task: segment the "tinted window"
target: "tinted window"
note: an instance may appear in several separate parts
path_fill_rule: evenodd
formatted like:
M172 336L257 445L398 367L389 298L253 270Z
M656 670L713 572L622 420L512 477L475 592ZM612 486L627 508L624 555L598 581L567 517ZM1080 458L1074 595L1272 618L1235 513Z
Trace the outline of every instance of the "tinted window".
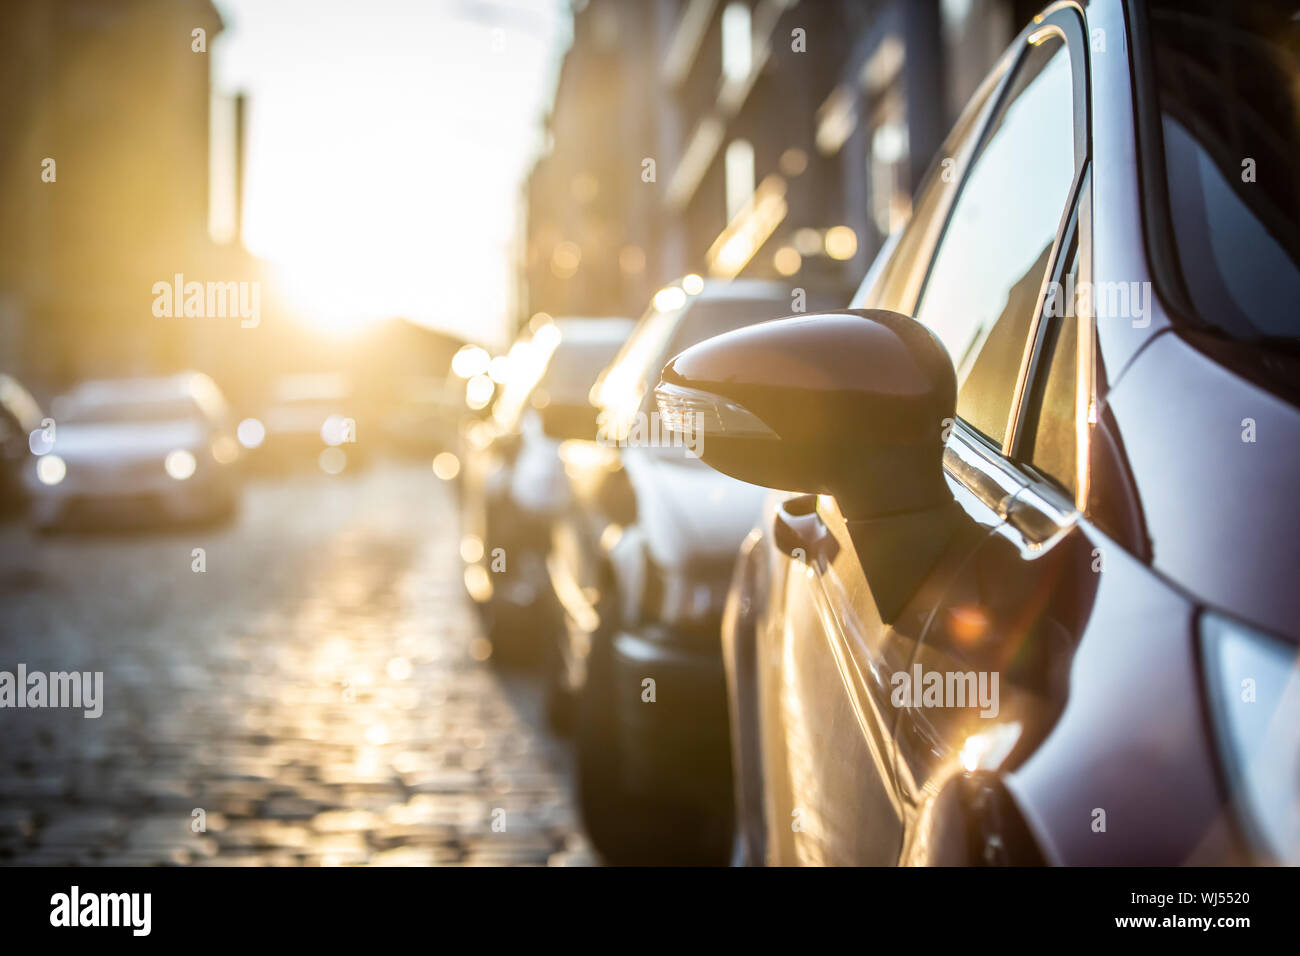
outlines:
M1294 345L1300 338L1300 314L1294 305L1300 298L1300 179L1296 174L1296 158L1300 153L1300 28L1293 3L1228 3L1181 0L1148 4L1172 231L1171 240L1194 319L1211 331L1241 341Z
M958 415L997 443L1003 440L1023 352L1052 247L1075 174L1071 80L1068 54L1060 38L1052 37L1027 52L997 119L959 194L935 256L916 315L932 329L946 347L958 372Z
M1070 492L1072 499L1076 488L1076 434L1077 322L1073 308L1064 308L1061 315L1044 314L1042 322L1043 345L1035 381L1029 395L1024 426L1025 442L1023 457L1039 471ZM1065 289L1074 288L1078 278L1077 256L1070 269L1070 277L1063 282Z

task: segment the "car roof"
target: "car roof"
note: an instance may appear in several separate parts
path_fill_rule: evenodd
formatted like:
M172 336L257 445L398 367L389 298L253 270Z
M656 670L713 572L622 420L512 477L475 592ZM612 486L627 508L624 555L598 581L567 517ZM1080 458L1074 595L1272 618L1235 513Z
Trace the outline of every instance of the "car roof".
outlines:
M691 297L690 301L729 300L753 300L784 299L789 296L790 290L787 286L775 280L755 279L705 280L702 290Z
M561 343L580 344L603 344L626 339L630 334L636 323L635 319L619 317L599 317L595 318L579 317L566 317L553 320L561 334Z

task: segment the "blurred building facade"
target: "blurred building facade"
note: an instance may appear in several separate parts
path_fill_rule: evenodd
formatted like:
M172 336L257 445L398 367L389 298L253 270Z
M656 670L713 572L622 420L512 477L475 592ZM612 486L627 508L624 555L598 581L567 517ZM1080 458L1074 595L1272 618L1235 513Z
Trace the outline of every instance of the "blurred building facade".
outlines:
M213 354L215 329L199 329L195 323L153 315L153 284L181 274L198 281L256 280L257 265L236 242L222 247L209 239L210 50L223 25L211 0L0 0L0 251L0 367L49 390L90 375L172 370L195 364L194 358Z
M555 315L639 314L657 287L684 274L780 278L848 300L888 234L909 216L912 193L954 120L987 71L1041 4L1006 0L580 0L575 5L573 44L564 61L548 126L549 148L536 165L526 188L519 321L540 310Z

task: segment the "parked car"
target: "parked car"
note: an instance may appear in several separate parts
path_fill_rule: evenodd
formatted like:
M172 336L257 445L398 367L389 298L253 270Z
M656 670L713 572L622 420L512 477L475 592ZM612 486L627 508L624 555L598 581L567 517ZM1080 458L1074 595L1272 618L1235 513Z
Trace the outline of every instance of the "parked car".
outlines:
M303 467L318 468L328 474L353 473L366 466L369 458L366 426L375 424L367 413L348 376L341 373L297 373L283 376L275 382L270 401L263 417L264 437L253 458L261 468L278 471Z
M1300 217L1292 172L1300 142L1296 26L1285 6L1100 0L1051 6L1020 35L966 110L917 196L915 217L866 278L850 310L755 326L703 343L675 357L663 372L657 399L665 419L704 416L703 459L726 474L779 489L742 550L723 628L737 771L737 860L783 864L1197 864L1300 861L1300 593L1292 581L1300 552L1300 430L1297 295L1300 291ZM1243 156L1286 174L1270 182L1243 176Z
M170 376L97 380L86 382L53 403L52 443L40 447L42 454L30 456L26 476L31 518L43 530L66 524L153 525L175 522L222 520L231 516L238 506L238 485L234 467L240 453L225 399L211 379L201 373L189 372Z
M550 627L558 623L545 568L551 523L568 505L568 487L559 453L560 443L573 438L590 440L596 433L596 414L587 397L596 378L626 340L634 324L629 318L572 318L550 322L520 339L526 347L514 350L514 365L489 418L469 424L460 496L462 534L461 553L466 565L464 576L468 593L481 606L496 660L506 663L534 663L549 654Z
M428 459L444 451L456 449L457 429L463 401L458 391L442 377L430 375L422 376L411 375L398 379L387 388L378 422L383 447L392 453Z
M564 712L566 699L575 701L578 796L584 820L597 848L612 862L725 862L730 829L730 787L725 696L720 650L719 621L737 547L755 519L764 494L761 488L726 478L704 467L685 444L658 433L652 386L666 358L717 333L790 312L792 291L777 283L739 279L729 283L706 283L693 294L677 284L662 290L594 391L600 432L595 441L566 443L561 452L573 492L573 506L554 526L548 568L554 593L565 614L551 685L552 711Z
M18 380L8 375L0 374L0 514L15 514L25 506L27 497L24 485L23 473L32 450L33 435L41 429L43 420L40 408L35 399Z

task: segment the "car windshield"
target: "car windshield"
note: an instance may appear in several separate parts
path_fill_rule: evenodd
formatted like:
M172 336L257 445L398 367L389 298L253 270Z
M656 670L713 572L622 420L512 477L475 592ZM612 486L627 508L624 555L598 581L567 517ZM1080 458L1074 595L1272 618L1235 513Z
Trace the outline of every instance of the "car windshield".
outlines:
M202 414L196 402L191 397L177 397L173 399L144 401L125 398L120 399L112 398L74 401L60 419L61 423L78 425L89 424L154 424L189 421L196 421L202 418Z
M754 299L706 299L693 301L683 309L651 313L640 322L603 381L597 403L603 407L622 407L628 413L634 412L657 380L662 366L675 355L701 341L750 324L782 314L782 303L770 300Z
M602 369L610 361L621 344L619 340L612 338L608 340L562 341L553 356L538 386L545 391L550 401L565 405L579 405L587 402L590 389Z
M540 359L541 369L523 370L508 381L493 411L494 417L503 428L515 428L525 406L531 400L536 406L544 395L545 401L567 406L584 405L588 400L588 393L599 372L609 361L620 344L619 339L579 338L565 338L547 355Z
M694 299L682 309L651 313L642 319L617 360L606 372L600 384L596 403L602 410L602 436L621 442L626 439L640 419L647 423L655 416L653 390L663 366L678 353L706 339L783 314L782 299L733 299ZM661 454L679 456L685 453L681 445L653 441L646 445Z
M697 303L687 314L684 321L679 325L668 347L659 359L661 366L682 351L706 339L761 321L778 317L788 311L783 302L768 300L718 300ZM657 381L659 367L652 370Z
M1300 154L1300 22L1294 18L1295 3L1224 4L1221 0L1152 0L1148 7L1173 248L1192 321L1202 329L1233 340L1278 346L1291 350L1300 344L1300 218L1300 180L1295 173L1295 157Z

